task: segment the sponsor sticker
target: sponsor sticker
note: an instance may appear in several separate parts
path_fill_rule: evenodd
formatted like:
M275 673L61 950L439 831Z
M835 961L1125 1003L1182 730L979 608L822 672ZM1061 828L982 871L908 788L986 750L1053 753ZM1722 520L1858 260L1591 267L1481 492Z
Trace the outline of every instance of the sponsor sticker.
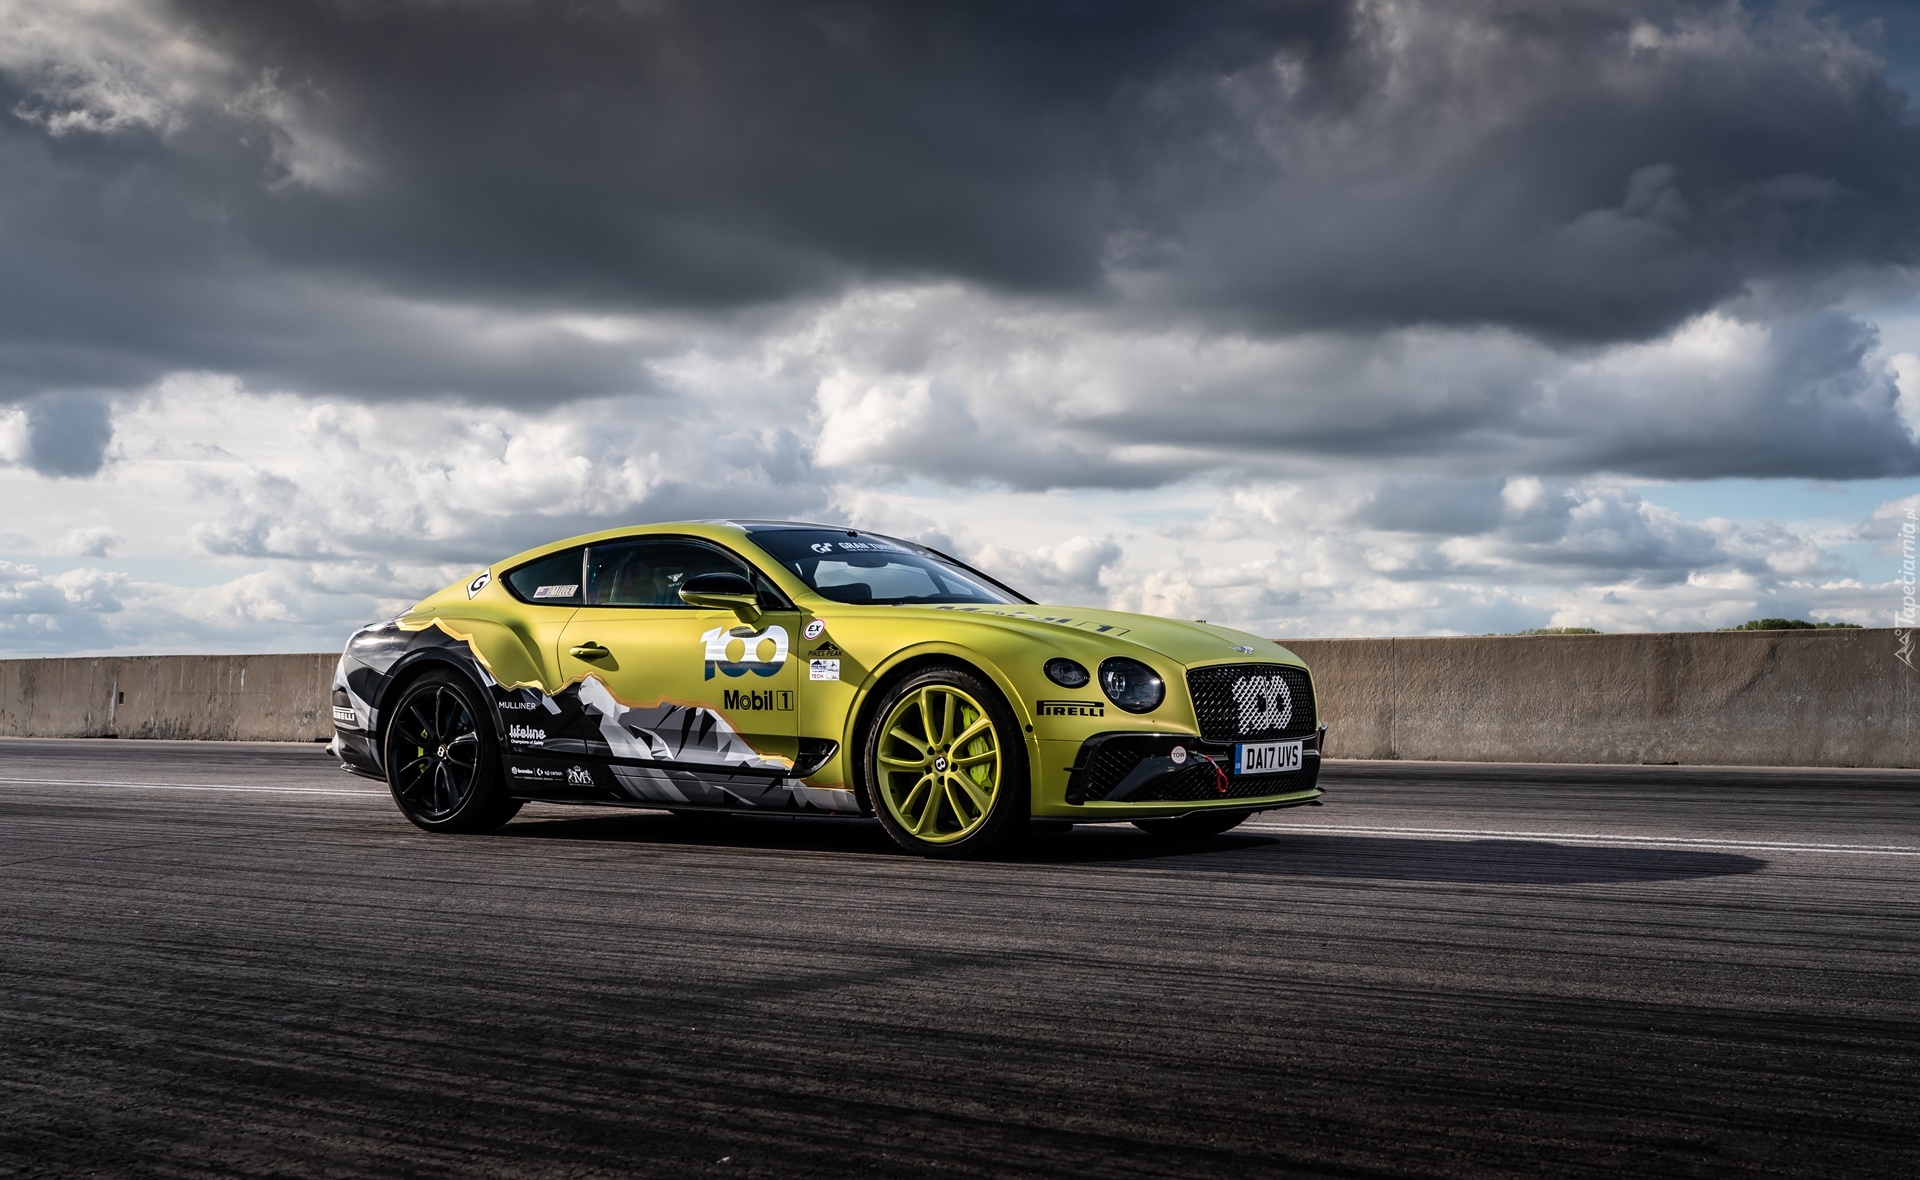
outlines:
M888 553L912 553L909 549L898 545L880 542L852 540L841 542L817 542L810 545L810 549L816 553L824 555L837 552L869 553L873 552Z
M514 764L509 766L510 773L517 778L545 781L549 780L558 781L563 777L562 772L557 769L543 766L530 766Z
M1079 700L1038 700L1036 706L1038 716L1104 717L1104 703L1100 702Z
M803 630L803 638L807 640L816 640L824 633L825 627L824 620L814 619L807 622Z
M814 658L809 660L809 680L814 681L840 681L840 659L828 659Z
M522 700L507 700L499 702L499 707L503 710L533 710L540 707L539 702Z
M771 625L764 632L746 636L735 636L728 627L717 627L702 634L701 639L704 646L704 679L711 680L717 672L728 677L738 677L750 672L765 677L775 675L786 662L789 652L789 634L783 626Z
M1169 754L1170 760L1176 765L1182 765L1187 761L1188 753L1186 749L1182 746L1174 746Z
M831 640L827 639L818 645L810 654L814 657L838 657L844 653Z
M568 768L566 772L566 780L569 786L593 786L593 778L590 772L584 767L576 765Z
M358 717L356 712L352 707L332 706L332 716L335 723L358 726Z
M537 745L543 744L547 735L544 730L529 726L515 724L510 726L509 737L511 741L522 744Z
M473 598L490 583L491 575L491 570L484 570L469 582L467 589L469 599Z
M791 711L793 707L793 693L788 690L747 690L727 689L723 691L722 708L728 711Z
M533 599L567 598L571 597L579 590L579 584L564 584L562 585L549 585L537 587L532 595Z

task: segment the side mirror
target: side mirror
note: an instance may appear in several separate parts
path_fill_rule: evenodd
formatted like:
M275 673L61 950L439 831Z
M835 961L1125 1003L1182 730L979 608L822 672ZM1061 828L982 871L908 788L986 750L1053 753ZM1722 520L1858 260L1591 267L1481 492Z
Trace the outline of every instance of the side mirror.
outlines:
M723 572L715 572L695 576L686 580L678 591L680 599L691 606L731 610L749 627L757 626L762 614L757 593L748 579L738 574Z

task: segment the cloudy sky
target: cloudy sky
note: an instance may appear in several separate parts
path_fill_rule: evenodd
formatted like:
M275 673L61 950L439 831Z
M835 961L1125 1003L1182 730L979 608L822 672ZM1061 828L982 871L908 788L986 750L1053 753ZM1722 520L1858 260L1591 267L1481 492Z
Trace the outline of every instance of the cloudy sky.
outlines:
M1475 633L1567 624L1621 631L1696 629L1776 614L1889 625L1898 527L1920 495L1920 19L1898 3L1634 3L1611 0L919 0L915 4L779 0L0 0L0 652L327 650L354 628L523 546L620 523L745 514L848 522L949 547L1043 599L1213 619L1280 636Z

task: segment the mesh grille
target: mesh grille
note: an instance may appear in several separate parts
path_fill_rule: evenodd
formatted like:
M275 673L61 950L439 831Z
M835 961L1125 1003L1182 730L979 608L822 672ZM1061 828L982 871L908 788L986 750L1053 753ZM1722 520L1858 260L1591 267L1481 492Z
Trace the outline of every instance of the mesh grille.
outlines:
M1189 669L1187 678L1203 738L1212 742L1283 740L1308 737L1315 732L1317 720L1310 679L1304 670L1292 666L1265 664L1236 664Z
M1103 800L1117 787L1142 757L1143 751L1126 741L1109 741L1094 751L1083 768L1075 774L1068 793L1069 802L1078 803Z
M1197 755L1181 769L1161 776L1126 797L1126 802L1194 802L1232 798L1253 798L1274 796L1312 788L1317 781L1318 758L1308 758L1300 772L1232 777L1230 751L1217 755L1219 768ZM1120 738L1103 741L1088 753L1085 763L1074 775L1067 792L1067 802L1075 804L1104 801L1121 784L1144 758L1163 754L1175 742L1163 737Z

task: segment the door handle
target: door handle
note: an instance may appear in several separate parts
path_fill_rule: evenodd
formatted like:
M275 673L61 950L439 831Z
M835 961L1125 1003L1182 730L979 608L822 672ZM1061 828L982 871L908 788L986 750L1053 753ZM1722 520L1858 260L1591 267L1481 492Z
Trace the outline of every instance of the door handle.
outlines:
M570 647L570 654L578 659L587 660L604 659L612 654L608 648L593 642L589 641Z

